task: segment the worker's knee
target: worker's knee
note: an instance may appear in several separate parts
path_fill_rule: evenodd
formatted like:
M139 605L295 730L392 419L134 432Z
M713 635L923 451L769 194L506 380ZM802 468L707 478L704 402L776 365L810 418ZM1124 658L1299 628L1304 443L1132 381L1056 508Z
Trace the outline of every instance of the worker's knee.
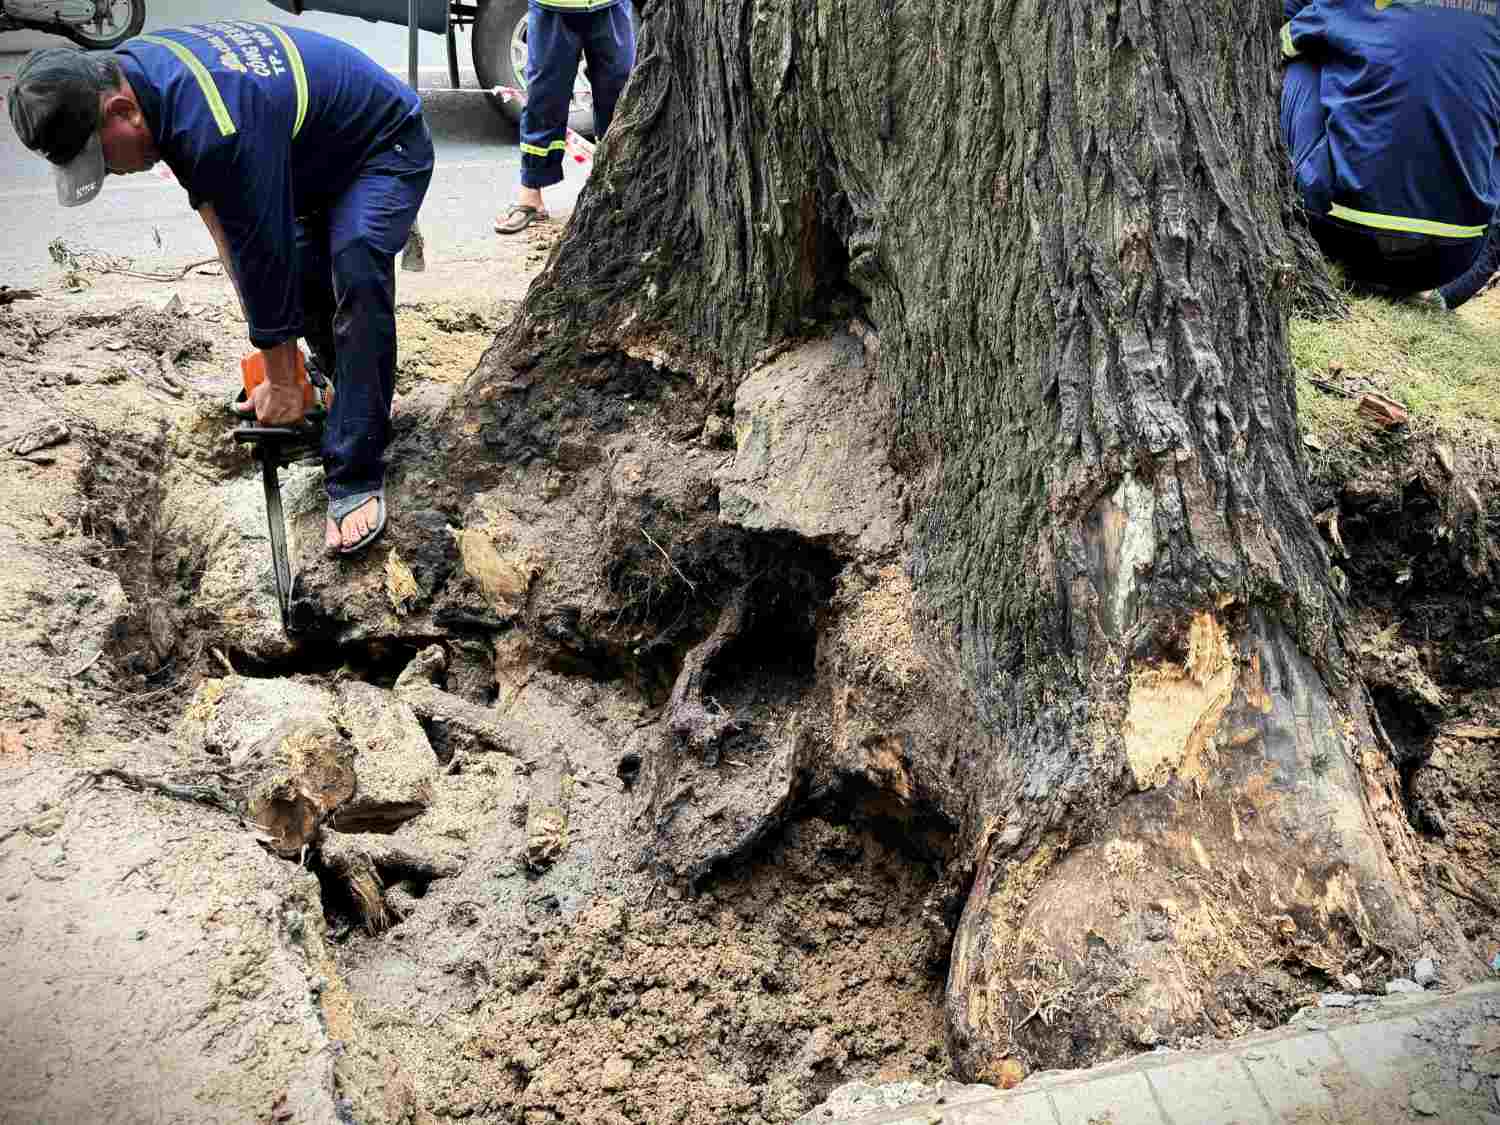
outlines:
M618 99L630 75L630 66L617 62L597 70L590 68L590 81L595 101L606 101L613 105Z
M527 100L522 112L522 135L543 133L566 126L576 72L576 63L571 72L566 74L545 74L529 82L526 93Z
M365 314L389 311L394 305L394 257L368 238L360 237L347 243L336 251L333 258L334 284L340 315L353 307Z

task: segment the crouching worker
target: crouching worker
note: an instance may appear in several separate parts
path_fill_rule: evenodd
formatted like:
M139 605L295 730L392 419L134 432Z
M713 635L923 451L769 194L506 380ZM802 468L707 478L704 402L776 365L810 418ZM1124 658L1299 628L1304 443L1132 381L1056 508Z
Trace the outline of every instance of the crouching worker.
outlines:
M326 540L329 551L349 554L370 545L385 528L384 463L397 362L394 308L395 258L406 242L433 173L433 147L416 94L382 67L342 42L311 32L260 22L230 21L156 31L129 41L109 55L54 48L33 52L24 62L7 100L20 141L53 163L60 203L75 207L97 197L107 174L134 174L165 160L205 223L237 288L253 346L261 350L267 377L238 409L267 426L302 422L305 407L296 372L298 337L306 338L318 367L332 375L336 391L322 441L328 501Z
M1326 255L1339 262L1351 279L1399 296L1438 288L1443 304L1456 308L1484 283L1477 275L1494 268L1494 249L1486 250L1487 234L1500 202L1500 25L1495 0L1285 0L1286 21L1280 33L1282 55L1287 61L1281 106L1281 125L1311 229Z

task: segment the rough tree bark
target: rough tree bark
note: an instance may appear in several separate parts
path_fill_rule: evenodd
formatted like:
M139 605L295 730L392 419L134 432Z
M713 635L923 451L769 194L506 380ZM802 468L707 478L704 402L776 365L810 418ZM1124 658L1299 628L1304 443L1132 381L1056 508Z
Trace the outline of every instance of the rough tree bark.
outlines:
M941 686L946 724L906 732L900 780L959 828L951 877L963 904L953 928L948 987L949 1047L960 1072L983 1079L1006 1057L1062 1066L1280 1011L1310 979L1404 955L1433 923L1417 887L1396 773L1342 640L1342 606L1306 502L1285 321L1301 255L1276 119L1278 4L1174 1L647 0L641 59L578 208L512 329L472 378L451 420L455 475L477 489L524 443L506 401L519 388L566 384L580 358L628 354L690 377L707 399L732 391L764 350L853 321L877 359L909 515L905 556L917 636Z

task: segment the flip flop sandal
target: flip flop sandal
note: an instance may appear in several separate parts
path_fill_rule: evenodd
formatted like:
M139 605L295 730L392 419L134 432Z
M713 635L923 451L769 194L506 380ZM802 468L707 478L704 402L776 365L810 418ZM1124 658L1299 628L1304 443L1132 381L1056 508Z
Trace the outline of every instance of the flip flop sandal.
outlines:
M547 220L551 217L546 210L528 205L515 204L510 207L504 220L494 223L495 232L501 234L512 234L521 232L534 222Z
M335 553L344 557L362 552L377 540L385 530L387 521L387 511L384 485L377 489L358 493L338 500L330 500L327 509L328 519L332 521L342 535L342 523L347 517L373 499L378 501L376 524L362 537L351 545L339 547Z

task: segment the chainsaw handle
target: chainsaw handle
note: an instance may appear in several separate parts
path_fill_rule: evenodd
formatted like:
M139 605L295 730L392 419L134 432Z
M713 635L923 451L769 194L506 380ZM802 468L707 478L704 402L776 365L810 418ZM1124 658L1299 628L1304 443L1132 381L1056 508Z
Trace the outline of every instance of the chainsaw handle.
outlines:
M321 408L307 412L302 423L294 426L264 426L248 423L241 424L232 431L233 440L244 443L289 442L301 442L320 438L327 413Z

